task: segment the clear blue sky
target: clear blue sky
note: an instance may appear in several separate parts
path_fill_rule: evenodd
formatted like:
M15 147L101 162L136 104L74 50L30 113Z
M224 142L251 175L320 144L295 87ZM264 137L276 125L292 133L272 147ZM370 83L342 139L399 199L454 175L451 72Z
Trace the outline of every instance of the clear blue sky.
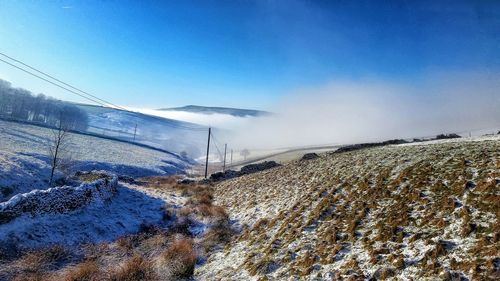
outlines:
M29 63L87 91L121 105L153 108L191 104L264 108L296 88L318 85L336 79L359 79L370 77L388 80L415 81L432 71L482 70L497 71L500 67L500 1L297 1L293 0L217 1L22 1L0 0L0 51ZM0 78L8 80L17 86L68 100L82 101L76 97L0 63Z

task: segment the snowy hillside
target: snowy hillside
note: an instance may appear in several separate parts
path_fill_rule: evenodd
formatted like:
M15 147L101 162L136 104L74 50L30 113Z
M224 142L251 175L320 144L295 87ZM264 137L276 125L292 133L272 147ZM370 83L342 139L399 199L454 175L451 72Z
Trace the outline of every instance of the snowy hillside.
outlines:
M69 140L68 157L70 161L70 171L106 170L122 175L133 177L155 175L165 175L182 173L192 165L176 155L126 143L79 134L71 134ZM48 157L48 143L52 135L51 129L30 125L4 121L0 121L0 202L6 200L16 194L27 192L33 189L39 189L48 188L47 183L50 173L50 169Z
M213 203L212 188L194 184L179 184L176 177L148 177L132 183L117 182L114 175L97 171L81 175L81 180L90 180L75 188L69 186L53 188L45 191L35 191L17 196L4 203L0 203L0 280L103 280L107 281L126 280L191 280L195 267L203 264L212 249L219 249L227 243L235 232L225 210Z
M6 214L16 213L17 217L10 221L0 220L0 251L6 251L30 249L57 245L75 246L84 243L110 241L126 234L137 232L142 224L160 224L163 218L161 212L164 202L158 199L151 198L144 194L118 185L116 177L105 184L102 179L92 183L83 183L78 187L60 187L18 195L6 202L0 204L0 217L4 218Z
M341 153L327 153L314 160L300 160L262 172L223 182L215 186L215 197L218 203L228 208L231 218L246 226L240 236L224 249L211 256L205 265L199 268L195 275L201 280L223 279L232 280L338 280L346 278L350 280L386 279L401 280L491 280L500 278L500 225L499 221L500 183L500 135L480 138L437 141L407 145L393 145Z
M174 152L176 153L187 152L190 156L195 157L201 154L205 145L206 131L206 127L192 123L139 113L140 112L127 111L106 107L78 104L77 106L87 112L89 119L89 126L88 131L94 133L118 138L129 141L133 141Z

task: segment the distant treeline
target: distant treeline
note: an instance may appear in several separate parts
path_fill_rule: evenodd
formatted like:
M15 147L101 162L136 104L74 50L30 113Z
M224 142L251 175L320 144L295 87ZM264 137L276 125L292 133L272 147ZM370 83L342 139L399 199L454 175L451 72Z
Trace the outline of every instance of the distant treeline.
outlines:
M9 82L0 79L0 117L10 118L15 120L39 123L49 126L57 126L60 124L67 128L72 130L85 131L88 125L88 118L87 113L71 103L60 101L46 96L42 94L34 95L29 91L21 88L13 88Z

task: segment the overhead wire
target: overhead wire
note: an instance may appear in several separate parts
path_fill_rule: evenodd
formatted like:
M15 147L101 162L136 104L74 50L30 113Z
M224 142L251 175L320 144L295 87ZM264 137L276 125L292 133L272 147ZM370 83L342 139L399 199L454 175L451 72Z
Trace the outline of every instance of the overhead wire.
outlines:
M220 159L224 158L222 156L222 154L220 150L215 142L213 142L214 145L218 153L219 159Z
M89 93L73 86L43 71L29 65L19 60L0 52L0 55L7 58L32 70L40 74L37 74L20 66L1 58L0 57L0 61L15 68L35 77L53 85L94 103L106 107L113 107L122 110L127 111L131 111L127 109L107 101ZM165 123L165 125L173 128L194 131L205 131L208 129L204 127L192 127L184 125L177 124ZM55 81L48 80L46 77L47 77ZM44 75L45 77L40 76ZM61 84L66 86L59 85Z
M47 82L53 85L70 92L79 96L86 99L98 104L106 106L105 105L105 104L93 99L80 94L72 90L53 82L47 79L29 71L18 66L2 59L0 57L0 61L4 62L5 63L22 71L31 75Z
M89 96L102 102L101 104L104 103L113 107L128 111L127 109L100 98L85 91L78 88L55 77L28 64L24 62L7 55L4 53L0 52L0 55L5 57L22 65L43 75L60 83L81 93Z
M223 153L222 153L217 145L218 142L217 137L216 139L213 133L211 133L211 135L213 142L211 143L213 143L215 147L218 152L219 156L222 161L223 158Z

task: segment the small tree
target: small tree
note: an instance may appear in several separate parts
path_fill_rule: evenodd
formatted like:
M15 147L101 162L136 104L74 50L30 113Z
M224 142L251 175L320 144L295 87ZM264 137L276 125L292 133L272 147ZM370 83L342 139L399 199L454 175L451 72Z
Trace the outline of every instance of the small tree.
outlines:
M250 154L249 150L247 149L243 149L240 153L240 155L244 157L244 159L245 161Z
M50 139L48 148L50 164L51 164L51 172L49 182L50 187L53 183L55 170L60 168L67 167L67 159L70 159L65 155L68 151L68 144L69 128L68 124L64 119L61 113L59 121L56 127L51 130L52 134L52 138Z
M187 152L185 151L181 151L180 154L181 158L186 159L188 156Z

